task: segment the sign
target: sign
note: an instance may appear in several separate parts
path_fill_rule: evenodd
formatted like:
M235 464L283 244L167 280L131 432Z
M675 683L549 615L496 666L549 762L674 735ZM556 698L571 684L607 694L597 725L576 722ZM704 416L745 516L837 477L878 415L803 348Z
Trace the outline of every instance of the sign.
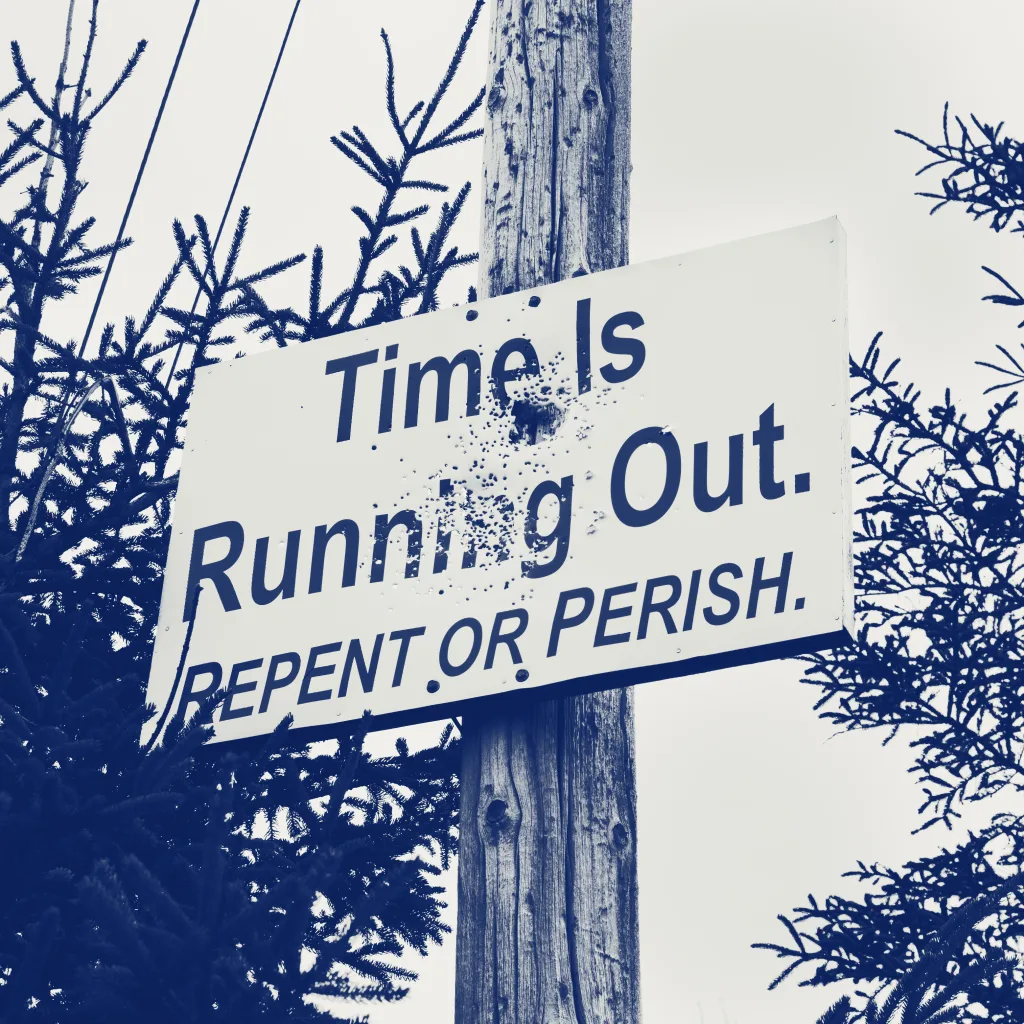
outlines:
M289 712L298 727L331 727L372 714L380 726L449 716L475 698L577 692L661 679L835 646L852 630L845 243L838 220L829 221L602 273L221 364L199 371L181 473L147 699L170 714L219 690L214 742L267 733Z

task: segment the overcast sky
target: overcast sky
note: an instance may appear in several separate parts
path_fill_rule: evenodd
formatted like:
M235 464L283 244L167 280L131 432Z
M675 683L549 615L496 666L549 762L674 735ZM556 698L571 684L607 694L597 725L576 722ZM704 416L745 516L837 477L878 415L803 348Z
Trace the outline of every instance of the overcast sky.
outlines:
M994 343L1018 344L1012 314L978 300L987 288L981 264L1016 272L1020 239L991 234L952 209L929 219L927 202L912 195L923 153L893 129L937 137L943 105L1024 131L1018 61L994 58L994 40L1019 38L1024 28L1020 3L888 0L635 0L634 19L632 260L636 262L838 214L848 233L851 345L860 351L878 329L912 375L931 390L953 384L968 408L981 409L980 389L991 380L972 360L992 356ZM789 985L767 993L777 963L748 944L781 937L774 918L814 894L850 890L838 877L859 858L893 864L935 849L946 837L936 832L910 837L919 796L906 776L907 753L897 744L882 752L875 737L836 737L812 715L814 692L798 684L798 666L780 663L640 687L637 696L642 992L646 1020L701 1024L792 1024L813 1021L836 994ZM355 255L352 203L374 204L377 197L330 146L328 136L354 122L384 138L381 26L389 28L396 50L402 106L420 98L444 68L470 0L304 0L238 199L253 208L246 267L325 245L328 273L342 287ZM173 256L171 218L219 217L292 6L292 0L203 0L128 231L137 243L116 265L100 320L142 311ZM150 49L131 84L96 129L84 175L91 182L85 204L112 236L121 214L192 0L103 0L97 84L109 80L138 37L150 39ZM33 75L52 83L62 42L65 0L0 0L2 30L23 43ZM373 1024L440 1024L452 1019L454 941L419 964L424 976L405 1002L371 1012ZM468 146L438 158L437 173L452 184L479 179L481 148ZM57 337L80 337L94 292L88 289L45 325ZM478 33L451 108L484 82L484 34ZM464 247L475 248L478 220L474 202L459 229ZM302 302L302 273L281 287ZM451 292L456 298L475 277L472 271Z

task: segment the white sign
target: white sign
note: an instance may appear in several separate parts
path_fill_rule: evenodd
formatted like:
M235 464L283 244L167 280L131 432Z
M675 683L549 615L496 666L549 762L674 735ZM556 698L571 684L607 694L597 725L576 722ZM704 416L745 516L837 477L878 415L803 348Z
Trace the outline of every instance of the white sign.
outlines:
M218 690L215 741L267 733L289 712L297 727L330 727L372 713L379 725L446 717L471 698L591 690L677 676L834 646L852 629L845 244L838 220L829 221L589 276L218 365L199 372L173 523L148 700L171 714Z

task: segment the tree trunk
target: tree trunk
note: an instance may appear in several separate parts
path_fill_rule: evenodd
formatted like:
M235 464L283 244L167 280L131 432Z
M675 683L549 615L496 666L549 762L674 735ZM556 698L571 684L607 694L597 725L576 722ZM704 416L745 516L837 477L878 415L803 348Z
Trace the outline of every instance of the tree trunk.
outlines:
M633 704L629 689L554 701L528 702L517 712L465 714L463 727L455 1024L636 1024L640 1021ZM490 32L485 137L481 288L485 295L502 294L622 265L628 261L631 0L494 0Z

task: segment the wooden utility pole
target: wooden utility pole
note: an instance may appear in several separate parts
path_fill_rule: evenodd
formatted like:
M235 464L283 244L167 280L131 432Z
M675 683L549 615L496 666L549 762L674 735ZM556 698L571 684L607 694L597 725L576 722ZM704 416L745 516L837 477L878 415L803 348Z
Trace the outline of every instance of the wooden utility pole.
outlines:
M638 1024L640 1019L633 707L632 692L625 689L538 703L524 695L523 707L502 714L469 712L464 716L455 1024ZM486 105L481 280L482 295L499 295L623 265L628 262L631 0L492 0Z

